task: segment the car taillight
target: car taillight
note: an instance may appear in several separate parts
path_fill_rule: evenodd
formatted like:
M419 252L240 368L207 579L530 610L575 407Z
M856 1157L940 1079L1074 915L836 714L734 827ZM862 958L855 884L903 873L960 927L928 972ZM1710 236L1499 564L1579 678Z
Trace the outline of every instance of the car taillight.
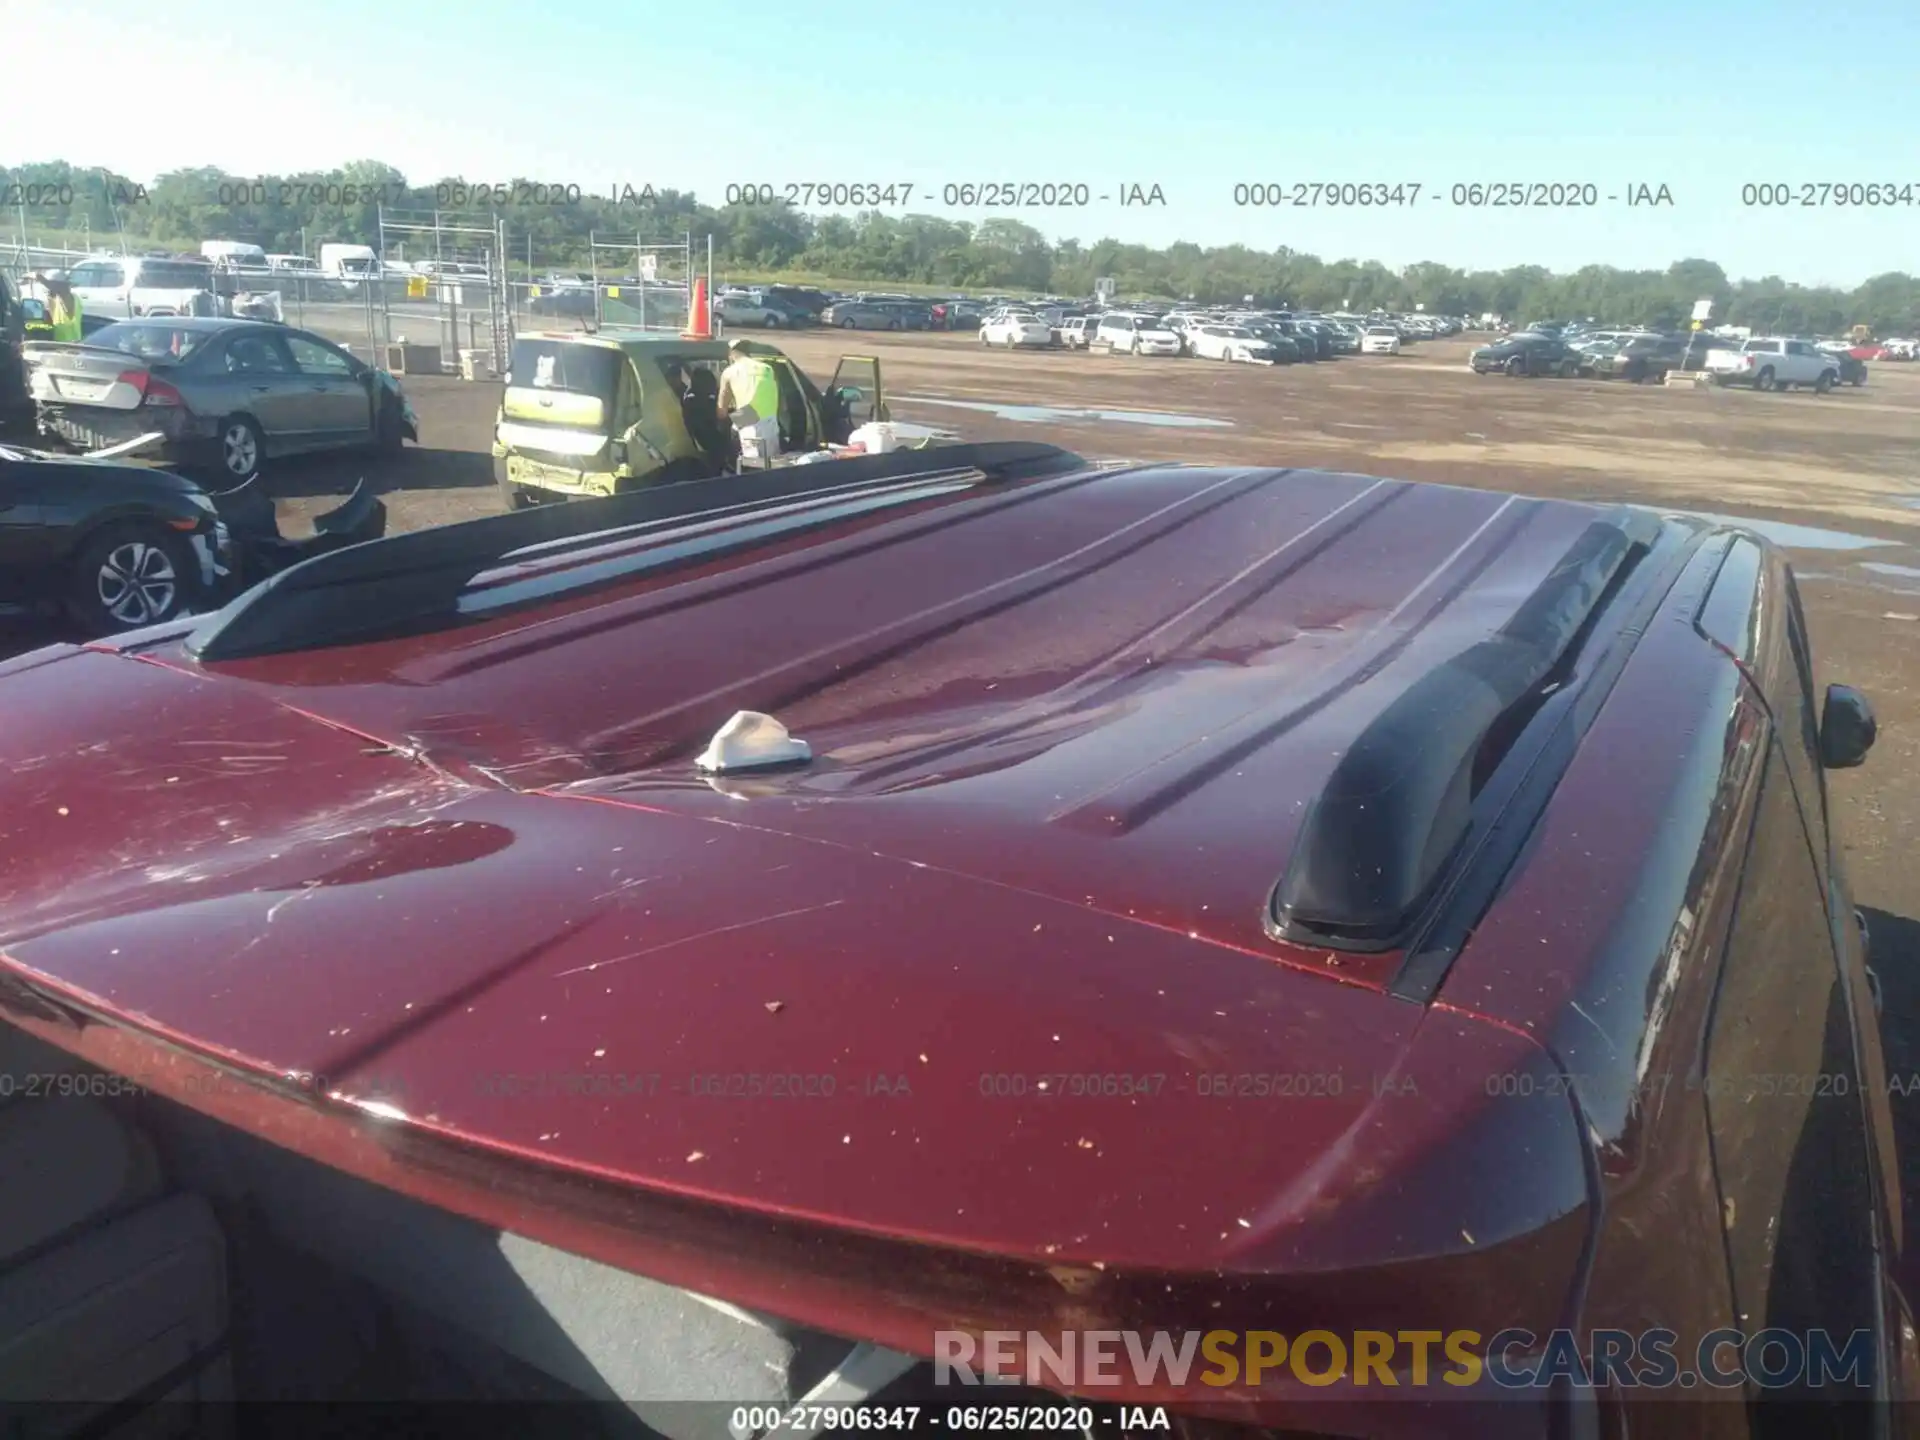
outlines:
M148 370L129 370L119 374L118 382L131 384L142 396L142 402L147 405L158 406L184 406L184 401L179 391L169 383L154 377Z

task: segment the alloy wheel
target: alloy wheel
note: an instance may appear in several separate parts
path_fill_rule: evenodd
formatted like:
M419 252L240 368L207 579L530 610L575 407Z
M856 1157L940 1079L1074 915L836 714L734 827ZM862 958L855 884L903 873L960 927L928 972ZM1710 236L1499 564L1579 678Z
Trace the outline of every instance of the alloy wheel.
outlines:
M222 439L222 459L227 470L236 477L250 477L257 467L258 449L252 430L244 425L231 425L224 433Z
M96 576L96 590L102 606L115 620L130 627L138 627L163 618L171 612L178 594L179 580L172 561L163 550L144 541L131 540L110 550Z

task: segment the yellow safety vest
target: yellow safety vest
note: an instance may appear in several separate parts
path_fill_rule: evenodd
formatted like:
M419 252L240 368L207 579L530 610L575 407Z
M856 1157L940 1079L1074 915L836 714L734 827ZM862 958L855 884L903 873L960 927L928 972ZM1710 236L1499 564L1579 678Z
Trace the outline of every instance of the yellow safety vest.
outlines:
M70 302L56 296L51 299L48 307L55 341L63 343L77 343L83 339L83 331L80 301L76 295Z
M728 366L722 377L727 384L735 409L750 407L759 419L777 419L779 415L779 392L778 379L772 366L760 360L745 358Z

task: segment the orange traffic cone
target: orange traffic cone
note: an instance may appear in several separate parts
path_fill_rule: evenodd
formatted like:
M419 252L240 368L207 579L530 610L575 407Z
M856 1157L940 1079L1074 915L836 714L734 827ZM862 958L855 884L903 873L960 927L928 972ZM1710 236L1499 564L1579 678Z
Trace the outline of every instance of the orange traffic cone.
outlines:
M688 326L683 332L683 338L702 340L712 339L711 315L708 302L707 285L704 278L695 278L692 283Z

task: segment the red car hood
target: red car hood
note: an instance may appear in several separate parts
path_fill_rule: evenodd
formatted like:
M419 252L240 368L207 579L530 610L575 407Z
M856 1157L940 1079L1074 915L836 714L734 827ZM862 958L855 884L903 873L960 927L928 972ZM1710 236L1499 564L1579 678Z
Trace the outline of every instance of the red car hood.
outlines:
M1275 955L923 861L755 826L750 805L710 817L610 796L481 788L240 685L104 651L66 651L0 667L1 957L13 977L97 1017L261 1076L317 1076L331 1103L649 1192L1027 1263L1194 1277L1304 1275L1473 1255L1512 1240L1526 1297L1501 1289L1501 1315L1558 1306L1579 1236L1564 1225L1583 1204L1579 1140L1564 1106L1499 1099L1486 1077L1540 1069L1539 1048L1517 1031L1288 967Z

